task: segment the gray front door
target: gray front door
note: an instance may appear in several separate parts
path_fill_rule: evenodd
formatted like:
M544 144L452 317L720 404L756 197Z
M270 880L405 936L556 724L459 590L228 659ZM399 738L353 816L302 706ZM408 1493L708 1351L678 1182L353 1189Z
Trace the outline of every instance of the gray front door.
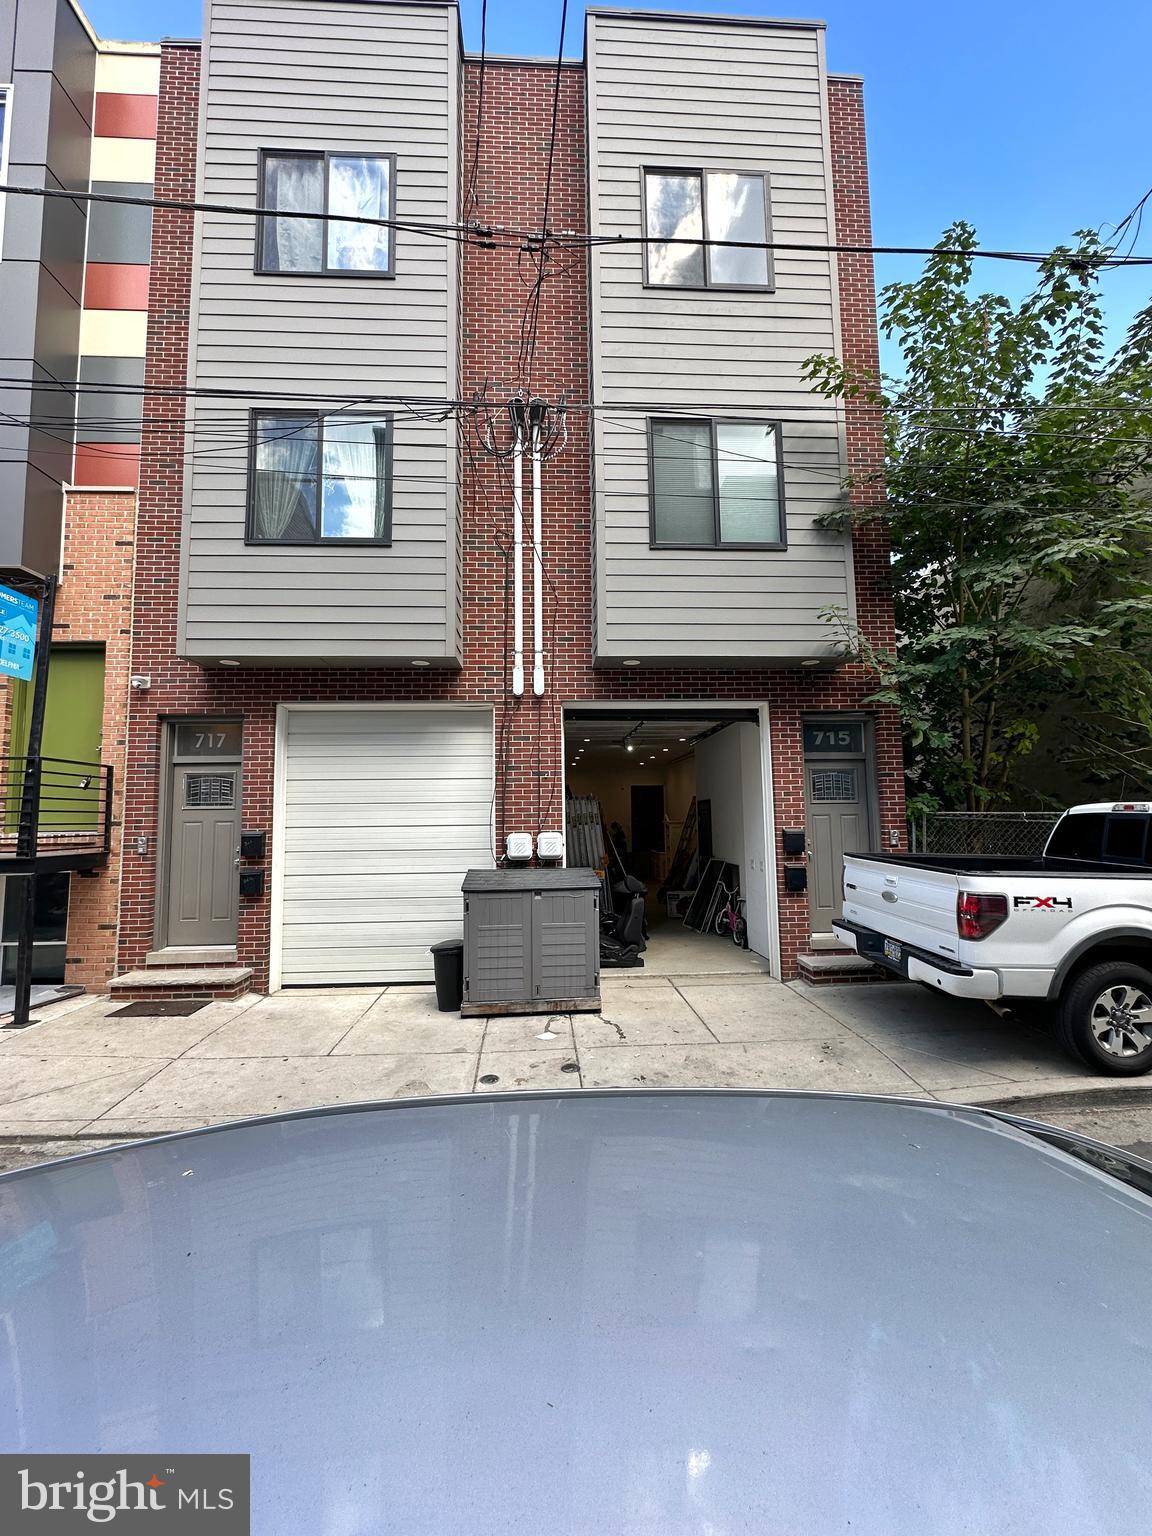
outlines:
M809 854L809 896L812 933L830 932L832 920L841 915L843 857L845 853L867 851L870 842L864 760L822 760L806 762L807 845Z
M234 945L237 937L238 857L240 830L240 766L206 762L196 764L178 763L172 767L166 944L170 946Z

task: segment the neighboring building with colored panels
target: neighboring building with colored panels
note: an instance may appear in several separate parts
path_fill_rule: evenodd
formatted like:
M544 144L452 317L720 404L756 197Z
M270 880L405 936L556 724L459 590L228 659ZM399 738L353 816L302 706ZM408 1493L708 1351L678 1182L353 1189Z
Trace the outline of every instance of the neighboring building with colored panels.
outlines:
M82 834L93 817L90 764L112 767L112 844L106 859L85 870L41 868L37 875L35 978L99 986L114 969L119 875L119 819L129 679L131 609L151 210L95 201L13 194L0 205L3 233L0 273L0 404L7 413L0 425L0 581L54 575L58 580L43 753L57 763L46 775L69 809L41 817L51 826L71 815ZM100 42L72 0L0 0L0 74L7 181L50 191L152 193L159 58L156 45ZM29 684L0 681L0 740L9 795L19 775L28 737ZM3 983L12 980L15 917L22 875L3 877Z
M94 202L90 205L80 341L80 363L74 484L88 488L134 487L138 482L144 351L146 342L151 211L147 206ZM151 44L101 43L96 63L90 192L150 199L153 193L160 48Z
M427 978L429 943L460 931L462 871L501 858L505 833L562 830L571 797L593 797L624 828L628 860L654 892L668 877L677 836L695 813L699 851L737 869L753 946L782 977L828 939L844 846L901 847L904 834L899 727L892 711L869 705L870 677L840 660L820 610L839 605L880 642L893 634L883 548L822 526L848 473L877 464L879 423L866 407L839 408L808 393L800 364L818 349L873 366L877 346L868 258L755 250L774 238L817 246L870 239L860 84L827 74L819 24L593 11L585 63L561 68L552 145L555 66L491 58L461 62L455 6L439 0L210 0L204 45L163 45L156 155L157 198L260 201L275 217L155 210L131 665L151 686L131 693L119 969L192 957L252 967L258 987ZM537 396L546 404L538 627L531 555L531 474L524 458L524 690L517 690L511 400ZM445 235L457 218L515 232L540 229L547 195L550 231L600 230L628 242L593 255L553 248L542 284L525 240ZM753 248L736 266L707 241L726 237Z

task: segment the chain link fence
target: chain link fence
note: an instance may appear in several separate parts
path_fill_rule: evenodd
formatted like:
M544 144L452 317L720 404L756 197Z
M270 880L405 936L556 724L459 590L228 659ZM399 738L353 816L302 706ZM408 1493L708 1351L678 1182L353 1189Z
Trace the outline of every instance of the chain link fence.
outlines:
M1041 853L1061 812L988 812L974 813L941 812L910 819L910 845L913 853L946 855L1035 856Z

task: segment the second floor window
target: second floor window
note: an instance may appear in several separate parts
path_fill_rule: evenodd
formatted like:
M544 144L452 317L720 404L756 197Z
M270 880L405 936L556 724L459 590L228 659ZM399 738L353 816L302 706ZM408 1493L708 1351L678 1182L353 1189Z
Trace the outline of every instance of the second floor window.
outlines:
M716 170L648 169L643 172L646 224L646 283L651 286L698 288L770 289L773 281L770 253L762 247L712 245L706 242L729 240L764 245L769 239L767 174Z
M734 420L703 421L698 418L663 418L650 421L651 488L651 544L658 547L784 548L779 427L775 423Z
M391 536L392 431L390 418L275 411L254 413L248 540L253 543L302 544L389 543Z
M357 222L358 218L387 219L393 218L394 157L311 152L295 153L264 151L260 160L260 205L277 211L259 220L257 266L261 272L391 276L392 271L393 233L390 226ZM318 213L332 216L328 220L292 217L292 213Z

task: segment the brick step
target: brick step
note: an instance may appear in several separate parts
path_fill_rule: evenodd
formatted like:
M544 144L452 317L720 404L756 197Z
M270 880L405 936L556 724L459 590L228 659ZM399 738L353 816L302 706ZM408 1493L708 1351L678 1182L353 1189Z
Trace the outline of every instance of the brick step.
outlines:
M801 979L813 985L870 981L897 980L882 968L850 951L842 950L838 952L823 951L799 955L797 963Z
M175 946L147 953L144 968L170 970L192 967L206 967L216 969L235 965L237 961L237 950L234 946L207 946L201 947Z
M844 945L831 933L811 934L809 942L809 953L826 953L852 954L856 953Z
M179 998L192 999L230 999L240 997L250 990L253 968L238 966L190 966L185 968L149 968L130 972L111 978L107 987L113 998L131 1001L153 1001Z

